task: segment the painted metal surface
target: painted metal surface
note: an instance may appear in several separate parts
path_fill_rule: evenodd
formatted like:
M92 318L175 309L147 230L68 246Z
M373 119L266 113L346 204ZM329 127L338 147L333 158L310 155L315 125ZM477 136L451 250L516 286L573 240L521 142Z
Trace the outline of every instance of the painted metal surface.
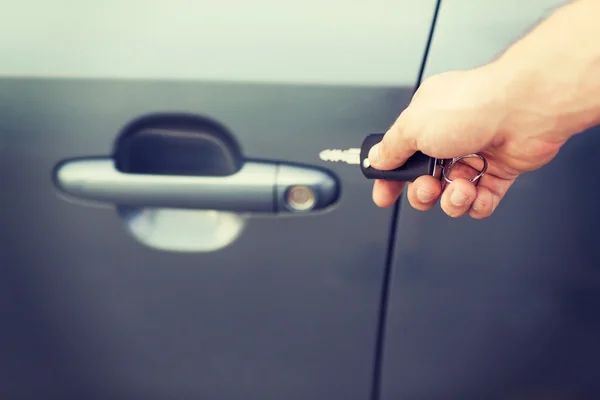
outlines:
M480 221L466 218L455 220L445 216L439 209L426 213L414 211L404 199L400 211L387 314L382 379L382 399L591 399L600 396L600 383L597 365L600 354L600 322L598 311L600 304L600 250L596 243L600 218L600 190L597 184L596 165L600 155L600 130L594 129L568 142L553 162L540 170L519 178L491 219ZM475 67L491 59L561 1L532 1L474 2L467 0L443 1L426 69L426 76L451 69Z
M434 8L434 0L356 3L311 0L295 6L275 1L193 1L68 3L55 0L13 3L3 9L4 22L0 28L0 168L0 310L0 396L10 398L162 399L166 398L237 399L368 399L370 395L380 298L392 210L376 209L371 200L371 185L356 168L321 161L317 155L325 148L358 146L366 133L383 131L409 101L418 74ZM188 224L166 224L173 234L148 237L146 244L135 238L125 216L110 206L89 207L66 201L53 188L52 171L57 162L74 157L110 156L118 131L139 116L162 112L178 112L209 117L228 127L246 156L326 167L341 181L341 199L334 209L301 218L250 218L235 241L221 250L198 254L156 250L157 242L185 236ZM179 220L195 220L196 214L178 215Z

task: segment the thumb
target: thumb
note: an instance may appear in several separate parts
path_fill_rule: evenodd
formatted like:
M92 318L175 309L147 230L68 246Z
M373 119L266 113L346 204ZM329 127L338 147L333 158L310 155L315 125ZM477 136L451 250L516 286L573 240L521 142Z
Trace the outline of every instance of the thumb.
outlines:
M401 166L417 151L415 141L403 138L402 132L396 123L384 136L381 142L373 146L370 150L368 156L370 164L375 168L381 170L391 170Z

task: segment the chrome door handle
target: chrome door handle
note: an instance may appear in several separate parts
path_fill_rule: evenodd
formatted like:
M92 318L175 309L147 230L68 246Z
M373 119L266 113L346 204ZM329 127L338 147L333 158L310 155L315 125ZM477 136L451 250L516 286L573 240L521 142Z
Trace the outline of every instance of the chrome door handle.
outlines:
M112 158L74 159L59 164L54 171L54 181L59 190L71 197L90 201L110 203L123 206L200 209L239 212L273 213L282 212L307 212L326 208L335 203L339 195L338 181L330 174L317 168L297 166L274 162L264 162L248 161L235 173L227 176L191 176L125 173L118 170Z

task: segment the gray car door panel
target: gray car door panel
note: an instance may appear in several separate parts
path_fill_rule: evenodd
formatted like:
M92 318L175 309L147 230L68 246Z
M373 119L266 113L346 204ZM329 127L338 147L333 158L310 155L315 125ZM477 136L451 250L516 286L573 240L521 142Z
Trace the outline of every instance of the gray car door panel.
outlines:
M600 130L596 128L577 136L563 148L553 162L539 170L519 178L491 218L479 222L468 218L450 219L439 208L427 213L415 212L403 198L398 220L387 307L381 390L383 399L582 399L598 398L600 391L597 363L600 356L598 307L600 303L600 251L596 245L600 195L596 182L595 164L600 157ZM453 69L471 68L489 61L562 1L534 1L474 2L466 0L449 0L442 3L424 76Z
M435 6L434 1L358 2L310 1L294 4L263 0L252 2L172 1L166 2L108 1L85 4L55 0L47 2L12 3L3 10L4 22L0 32L0 172L0 317L0 396L7 398L69 398L154 399L173 398L232 399L367 399L371 394L382 286L393 210L376 208L371 202L371 182L363 179L357 166L321 162L317 156L322 149L356 147L367 133L385 130L411 98L419 72ZM158 237L143 241L124 211L107 202L89 203L60 194L52 177L58 164L74 158L98 157L110 160L120 132L134 120L157 113L182 113L209 118L223 125L235 140L245 158L322 168L337 179L341 194L332 208L302 215L228 215L242 225L239 233L220 248L176 248L180 241L200 245L216 234L205 225L215 215L192 209L183 210Z

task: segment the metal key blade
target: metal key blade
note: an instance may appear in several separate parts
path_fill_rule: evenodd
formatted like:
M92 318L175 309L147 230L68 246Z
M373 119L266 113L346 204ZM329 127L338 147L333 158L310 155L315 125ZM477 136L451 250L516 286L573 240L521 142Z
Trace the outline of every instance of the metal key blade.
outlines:
M417 178L423 175L434 175L436 171L436 159L427 156L422 153L418 152L409 158L404 165L392 170L378 170L372 167L368 158L368 154L371 148L382 140L384 134L371 134L366 137L362 144L361 148L337 149L328 149L322 150L319 154L319 158L324 161L331 162L341 162L352 165L359 165L363 175L368 179L380 179L396 181L413 181Z
M324 161L333 162L344 162L353 165L357 165L361 163L360 158L360 148L351 148L346 150L336 149L325 149L319 153L319 158Z
M359 165L363 175L368 179L379 179L392 181L411 182L422 176L427 175L433 176L438 179L444 178L447 183L453 182L448 177L449 171L457 162L463 158L477 157L483 161L484 165L475 178L470 181L475 182L484 175L487 169L487 162L483 156L478 154L472 154L461 157L456 157L450 160L436 159L418 151L408 158L404 164L392 170L379 170L371 166L368 157L371 148L383 139L384 134L378 134L370 134L364 140L360 148L350 148L345 150L337 149L328 149L322 150L319 154L319 158L324 161L331 162L341 162L353 165Z

